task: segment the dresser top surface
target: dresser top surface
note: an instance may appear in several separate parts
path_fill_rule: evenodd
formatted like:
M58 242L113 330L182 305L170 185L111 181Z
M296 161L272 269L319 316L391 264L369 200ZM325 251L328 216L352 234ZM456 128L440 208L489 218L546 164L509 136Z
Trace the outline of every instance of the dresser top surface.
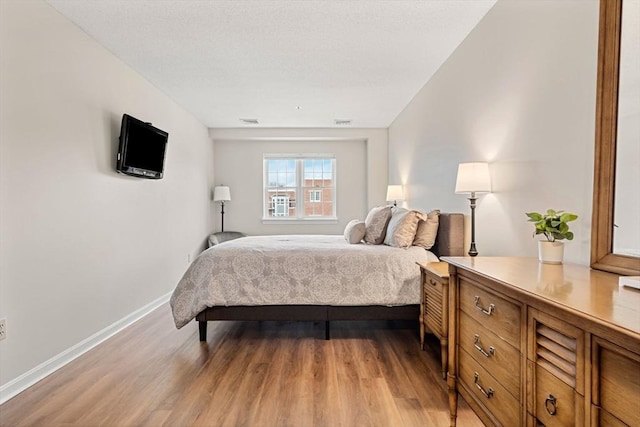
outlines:
M468 270L545 301L583 314L599 323L604 323L626 331L632 335L640 336L640 290L619 286L618 275L590 269L588 266L568 263L557 265L539 263L536 258L514 257L444 257L443 260L454 266Z

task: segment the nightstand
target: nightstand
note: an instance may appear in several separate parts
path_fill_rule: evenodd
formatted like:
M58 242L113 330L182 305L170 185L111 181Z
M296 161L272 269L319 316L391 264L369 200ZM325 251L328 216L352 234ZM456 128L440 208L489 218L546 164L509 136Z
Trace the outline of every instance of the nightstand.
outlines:
M449 275L448 264L445 262L430 262L428 263L418 263L421 269L422 284L421 299L420 322L420 336L421 348L424 349L424 344L425 328L432 332L440 341L441 349L442 377L446 380L448 351L448 303Z

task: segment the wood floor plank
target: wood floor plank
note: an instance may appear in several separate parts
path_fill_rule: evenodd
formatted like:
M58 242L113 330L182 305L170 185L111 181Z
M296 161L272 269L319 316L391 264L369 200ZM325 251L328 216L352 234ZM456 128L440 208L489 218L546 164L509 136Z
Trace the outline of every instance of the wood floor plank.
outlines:
M428 337L425 340L425 347L427 352L421 350L419 344L408 337L400 340L398 336L387 334L380 334L379 339L387 344L388 347L393 349L398 360L398 366L402 368L407 377L412 389L415 390L415 396L428 411L439 410L448 410L447 388L446 383L437 372L438 372L440 365L432 362L432 358L425 358L425 354L431 354L439 352L439 346L437 349L432 346L433 340Z
M336 360L332 341L317 341L314 347L313 374L314 381L313 386L313 399L314 403L313 412L313 425L320 426L342 426L347 424L339 417L343 410L338 388Z
M375 339L374 332L369 329L353 329L345 328L343 335L345 339L347 339L354 344L350 346L352 350L354 362L359 374L360 378L382 378L381 368L376 357L376 350L372 343Z
M399 413L398 408L395 403L391 391L388 386L389 383L383 378L365 378L361 380L364 393L364 397L368 404L371 419L373 420L373 425L382 427L389 426L399 426L403 425L402 419Z
M415 327L398 322L332 322L332 341L324 340L324 323L317 322L210 322L206 343L199 342L197 324L192 323L179 330L175 330L169 308L165 305L4 404L0 406L0 427L31 427L224 426L294 427L375 426L447 426L449 421L446 387L440 376L440 353L438 340L429 335L425 338L426 351L420 351ZM458 413L460 427L475 427L483 425L461 398Z
M419 426L432 425L424 422L429 416L428 414L418 399L395 398L395 403L398 408L398 411L402 420L402 425L407 426Z
M341 398L340 419L349 419L349 417L360 420L363 426L372 424L367 403L364 397L364 391L362 386L361 379L356 364L357 355L352 351L352 346L348 345L347 339L340 337L333 338L332 342L336 357L336 370L338 382L338 391Z
M375 350L376 357L379 362L382 375L386 380L393 396L403 398L418 398L416 392L411 384L411 380L408 376L397 355L394 348L388 344L388 342L381 338L388 332L383 329L379 329L374 332L376 338L373 342ZM401 330L399 333L402 334Z

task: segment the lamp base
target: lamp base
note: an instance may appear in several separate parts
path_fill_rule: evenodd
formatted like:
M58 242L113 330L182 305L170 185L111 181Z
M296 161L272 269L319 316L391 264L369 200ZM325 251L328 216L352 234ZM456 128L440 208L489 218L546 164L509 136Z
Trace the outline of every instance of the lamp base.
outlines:
M470 248L469 253L468 251L469 256L474 257L478 255L478 252L475 245L475 242L472 242Z
M225 204L223 200L221 203L221 231L224 232L224 206Z
M468 253L472 258L478 255L475 244L475 213L476 203L477 199L473 191L470 198L469 197L470 202L471 216L471 240L470 249Z

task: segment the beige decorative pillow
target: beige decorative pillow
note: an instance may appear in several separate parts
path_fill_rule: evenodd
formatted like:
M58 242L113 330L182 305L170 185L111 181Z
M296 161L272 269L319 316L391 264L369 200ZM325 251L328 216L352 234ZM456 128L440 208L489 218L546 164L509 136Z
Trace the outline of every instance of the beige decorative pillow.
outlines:
M384 240L388 222L391 217L391 206L384 206L382 207L376 207L371 209L365 220L366 232L364 238L365 242L371 244L381 244Z
M414 210L409 210L400 208L394 210L388 226L386 236L384 240L385 244L390 246L403 248L411 246L414 240L419 221L427 218L424 213Z
M351 244L357 244L361 242L365 236L366 230L365 222L360 220L351 220L346 226L344 232L344 236L347 242Z
M435 243L439 225L439 220L440 210L433 210L427 214L426 220L421 220L418 225L413 245L422 247L428 250L432 248Z

